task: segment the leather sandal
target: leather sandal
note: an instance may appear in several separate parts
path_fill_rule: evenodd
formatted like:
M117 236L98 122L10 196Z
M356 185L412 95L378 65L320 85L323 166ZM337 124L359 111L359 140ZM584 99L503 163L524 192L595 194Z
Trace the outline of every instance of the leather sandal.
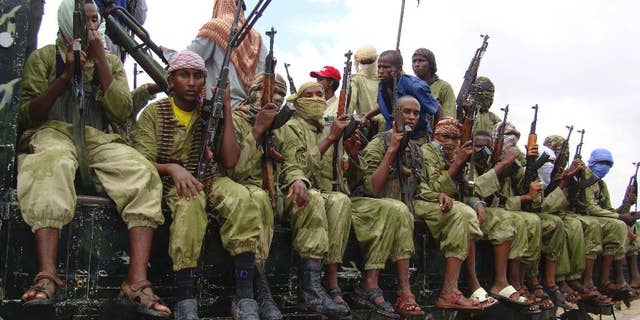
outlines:
M375 311L380 314L386 317L391 318L398 319L401 317L395 312L394 308L389 301L384 300L383 291L379 288L375 288L367 290L364 290L358 287L354 287L354 302L359 305Z
M143 280L133 284L126 283L126 281L121 284L121 289L118 298L122 304L136 305L136 311L140 314L158 318L170 318L171 312L167 313L156 310L155 307L159 305L166 306L160 299L159 297L153 294L151 281ZM146 293L145 289L149 289ZM151 290L151 293L147 292Z
M415 300L415 295L410 292L405 292L398 296L394 306L396 311L402 316L406 317L411 316L422 316L426 313L421 309L420 305L415 302L410 302L409 300Z
M52 305L54 302L54 297L57 290L63 283L58 277L52 274L47 273L43 272L39 272L34 279L33 284L26 292L35 291L36 295L40 293L44 294L46 298L39 299L34 296L31 300L24 301L23 306L28 307L35 306L39 306Z
M553 301L545 291L543 286L539 283L537 284L529 287L530 292L532 293L535 298L536 303L540 306L541 309L546 310L552 309L555 305ZM536 293L536 292L540 292L541 293Z
M544 287L545 292L548 294L553 302L564 309L575 310L579 307L573 302L569 301L561 291L559 285L555 285L550 287Z
M446 294L440 293L436 302L435 305L436 308L440 309L465 312L480 312L484 309L477 300L466 299L462 293L457 289L450 294Z

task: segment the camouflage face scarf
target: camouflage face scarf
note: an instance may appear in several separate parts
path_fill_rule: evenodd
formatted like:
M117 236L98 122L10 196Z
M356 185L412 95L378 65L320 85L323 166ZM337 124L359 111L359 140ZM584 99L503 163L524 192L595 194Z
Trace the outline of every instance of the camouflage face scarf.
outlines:
M303 119L317 127L320 128L324 127L325 122L323 116L324 112L327 107L326 101L322 98L316 98L298 98L296 101L296 112L297 116Z
M434 134L435 139L437 140L437 135L444 135L452 137L456 136L460 137L462 132L462 127L459 121L453 118L449 117L445 117L436 124ZM460 146L459 140L455 140L455 142L445 143L438 141L436 142L441 145L446 162L450 164L455 160L455 154Z
M483 76L479 76L474 83L474 86L477 86L481 88L479 92L475 93L473 96L476 102L481 113L486 113L489 109L493 103L495 89L494 85L489 78Z
M566 139L561 136L557 135L552 135L545 138L543 145L553 150L556 155L560 156L560 160L559 164L560 168L564 168L567 164L569 160L569 154L570 146L567 142L567 148L564 153L560 155L561 149L562 149L562 145Z

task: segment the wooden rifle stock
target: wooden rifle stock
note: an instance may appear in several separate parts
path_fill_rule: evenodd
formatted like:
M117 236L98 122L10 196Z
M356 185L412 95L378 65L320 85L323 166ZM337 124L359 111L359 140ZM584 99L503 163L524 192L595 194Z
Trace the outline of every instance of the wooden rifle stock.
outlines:
M638 170L640 166L640 162L636 162L632 164L635 166L635 173L630 178L628 185L626 189L624 198L623 203L623 207L625 207L624 213L629 212L631 205L635 205L635 211L637 211L637 195L638 187L637 178Z
M333 155L332 159L333 167L332 173L333 181L333 187L334 191L339 191L345 193L349 193L345 188L343 178L343 172L346 168L348 163L343 163L343 155L344 151L340 144L345 139L341 138L333 144ZM341 117L346 114L346 110L350 92L350 85L351 61L352 51L349 50L344 56L346 57L345 66L343 72L343 80L339 96L339 99L336 117L333 121L337 121Z
M262 161L263 187L268 193L273 208L276 208L277 198L277 194L275 188L275 180L273 159L270 154L270 151L273 146L273 139L272 130L268 129L262 137L263 156ZM274 38L276 31L272 26L271 29L265 33L270 38L269 45L269 52L266 59L261 98L261 105L264 106L268 103L272 103L273 101L274 82L275 76L274 72L275 66L275 60L273 54Z
M500 108L504 113L503 120L498 130L496 138L493 142L491 158L490 160L493 167L501 160L502 156L502 151L504 143L504 134L506 126L509 109L508 103L505 108Z

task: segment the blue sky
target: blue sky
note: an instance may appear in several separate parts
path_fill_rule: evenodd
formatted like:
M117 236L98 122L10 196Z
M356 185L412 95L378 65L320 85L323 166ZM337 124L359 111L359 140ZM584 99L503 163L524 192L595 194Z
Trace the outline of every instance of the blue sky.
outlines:
M640 1L628 0L543 0L533 1L490 0L422 1L418 8L415 0L407 0L401 49L405 62L404 71L412 75L410 60L412 52L419 47L429 47L436 55L440 77L449 82L457 93L470 59L481 42L480 34L487 33L491 36L488 48L480 67L480 74L489 76L497 86L493 109L499 115L499 108L510 103L510 118L526 137L532 116L530 106L536 103L540 105L538 128L539 142L551 134L566 134L565 125L572 124L578 129L587 128L583 155L586 161L592 149L603 146L612 149L615 164L606 179L611 190L613 206L618 206L633 168L631 163L640 160L639 142L640 94L640 61L637 57L640 35L636 16L640 9ZM276 71L284 74L283 63L289 62L296 84L309 80L308 72L330 64L342 70L345 52L366 44L374 44L379 52L394 48L401 0L273 0L255 28L262 34L273 25L277 28L275 55L279 62ZM156 43L179 50L184 48L193 38L202 24L210 18L214 0L193 0L171 1L147 0L150 5L146 26ZM56 30L55 15L60 0L47 0L40 44L52 43ZM252 9L257 1L250 0L247 6ZM571 142L572 153L577 142L575 137ZM125 67L130 71L133 67L129 62Z

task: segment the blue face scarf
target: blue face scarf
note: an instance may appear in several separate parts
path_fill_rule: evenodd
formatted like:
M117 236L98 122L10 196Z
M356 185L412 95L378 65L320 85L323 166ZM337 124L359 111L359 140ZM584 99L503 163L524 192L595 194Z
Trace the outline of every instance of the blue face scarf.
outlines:
M596 163L591 166L589 166L589 167L594 174L596 176L601 179L604 178L609 171L611 167L607 164L600 163Z

